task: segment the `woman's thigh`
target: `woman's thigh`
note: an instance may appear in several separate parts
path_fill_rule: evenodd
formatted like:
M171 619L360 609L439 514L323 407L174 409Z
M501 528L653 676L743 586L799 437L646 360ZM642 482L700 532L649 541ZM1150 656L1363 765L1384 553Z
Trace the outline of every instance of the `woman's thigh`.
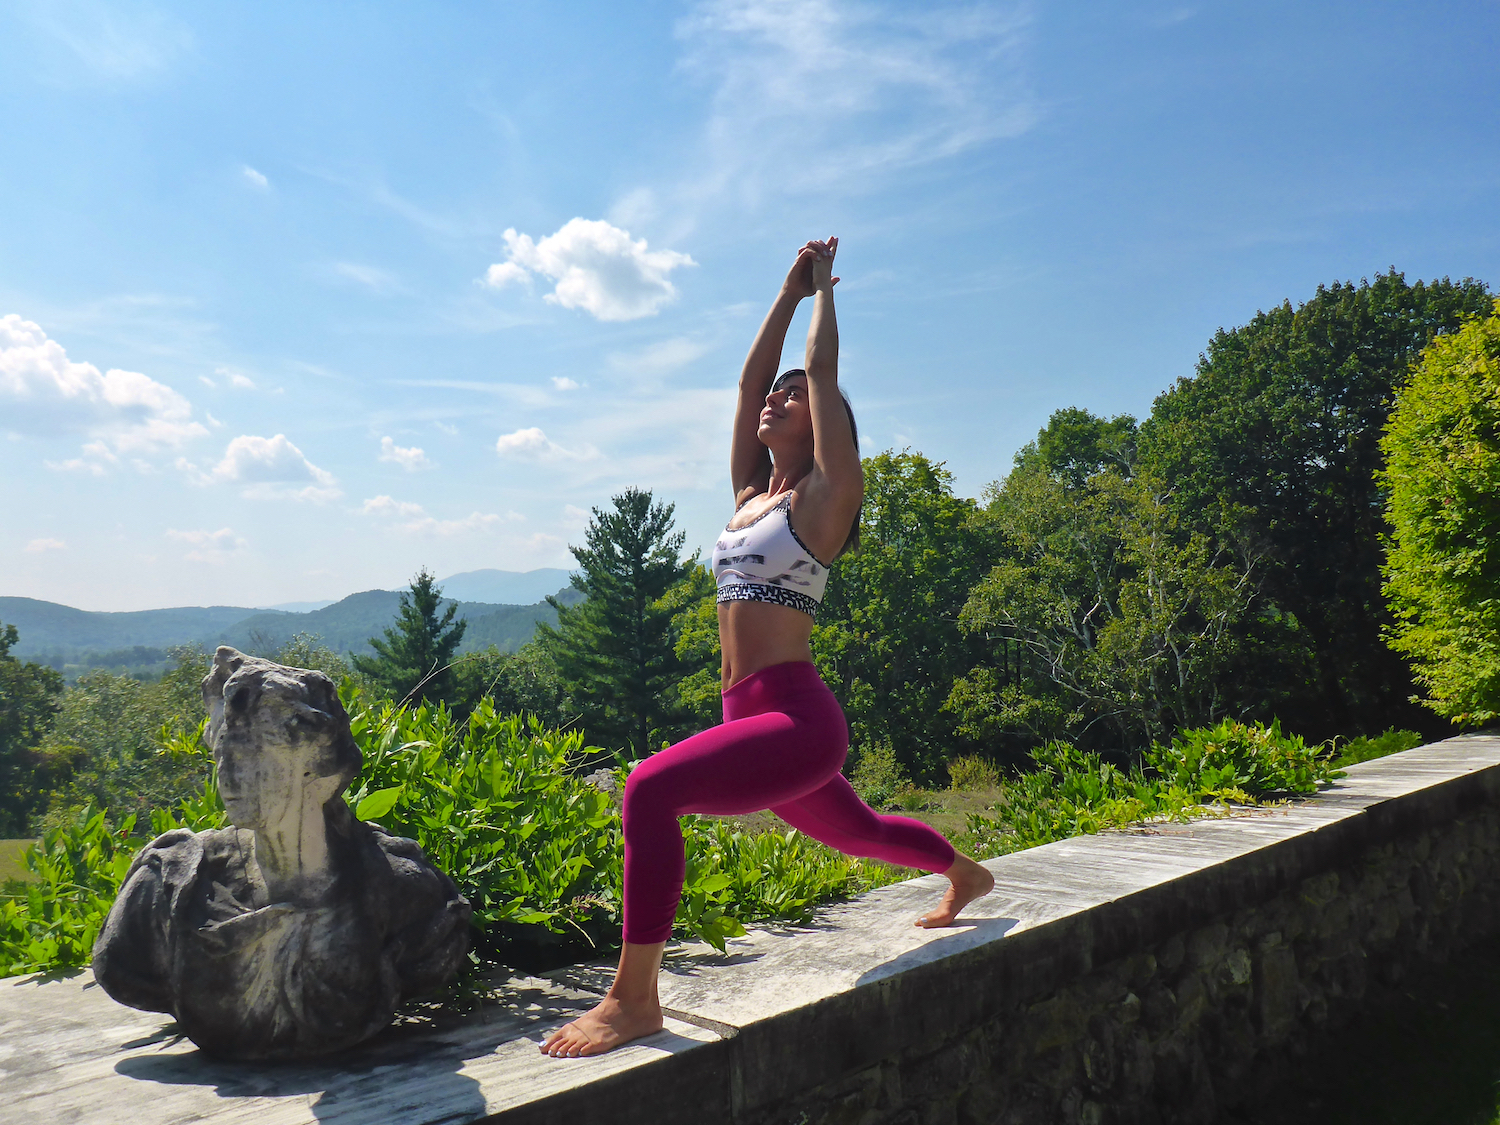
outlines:
M729 815L760 811L815 791L837 773L846 752L845 728L817 718L804 719L782 712L769 712L721 724L656 753L634 769L626 786L625 807L627 817L633 805L646 804L670 809L675 816L690 813Z

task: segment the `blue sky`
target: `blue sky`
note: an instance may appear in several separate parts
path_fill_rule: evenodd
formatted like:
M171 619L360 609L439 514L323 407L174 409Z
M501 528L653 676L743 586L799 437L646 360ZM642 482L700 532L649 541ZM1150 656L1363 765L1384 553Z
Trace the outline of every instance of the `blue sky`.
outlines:
M977 496L1057 407L1136 413L1192 366L1213 331L1322 284L1397 267L1411 278L1474 276L1500 285L1499 3L937 4L787 0L570 5L515 3L170 5L52 1L0 4L0 549L0 591L99 609L294 601L404 584L414 572L569 565L589 509L634 484L675 503L690 547L710 542L728 515L727 424L737 366L797 246L811 236L840 235L842 369L869 452L909 446L950 465L961 493ZM800 362L805 315L793 326L786 361Z

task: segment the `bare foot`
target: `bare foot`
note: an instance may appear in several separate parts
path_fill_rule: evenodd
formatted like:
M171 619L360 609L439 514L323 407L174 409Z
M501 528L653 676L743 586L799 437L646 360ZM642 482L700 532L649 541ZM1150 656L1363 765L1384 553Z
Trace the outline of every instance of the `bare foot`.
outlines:
M624 1003L612 997L607 997L591 1010L552 1033L540 1047L542 1053L555 1058L575 1058L602 1054L662 1029L664 1024L660 1006L654 1002Z
M952 925L963 908L971 902L989 893L994 887L994 876L983 866L966 856L957 854L953 865L943 874L950 879L950 885L938 908L919 918L914 925L924 928L940 928Z

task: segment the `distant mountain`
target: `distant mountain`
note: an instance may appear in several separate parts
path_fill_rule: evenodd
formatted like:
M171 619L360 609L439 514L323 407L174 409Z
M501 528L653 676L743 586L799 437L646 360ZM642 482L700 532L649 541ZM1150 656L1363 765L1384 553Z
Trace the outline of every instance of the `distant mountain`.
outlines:
M187 607L127 612L92 612L30 598L0 596L0 622L17 626L21 638L13 652L21 658L32 658L41 653L60 650L95 651L129 648L135 646L161 647L193 641L223 629L256 611L247 607Z
M242 607L193 607L121 613L92 612L29 598L0 597L0 622L17 625L21 639L12 651L22 659L38 660L58 668L165 666L168 646L196 643L210 649L224 643L255 654L271 654L297 633L315 634L337 652L365 654L371 652L369 638L381 635L397 616L400 594L372 589L304 613ZM545 603L505 604L460 600L458 614L469 622L459 653L483 649L493 644L503 651L514 651L531 639L538 622L554 623L557 612ZM583 596L567 587L556 591L564 605L576 604Z
M569 585L569 571L556 568L542 568L526 572L512 572L495 569L485 569L455 574L437 582L445 596L458 600L510 605L531 605Z
M374 590L351 595L319 610L301 614L259 613L239 620L203 639L208 648L226 643L247 652L273 652L297 633L317 634L326 645L342 653L370 654L369 638L378 636L393 623L399 608L398 592ZM504 651L513 651L531 639L538 621L555 622L557 613L548 604L514 605L459 601L458 615L469 622L459 653L473 651L495 644ZM567 605L579 596L572 591L562 599ZM444 609L451 602L445 598Z
M274 605L255 607L259 610L266 611L277 611L293 613L304 613L323 608L334 603L335 599L322 599L309 601L279 603Z

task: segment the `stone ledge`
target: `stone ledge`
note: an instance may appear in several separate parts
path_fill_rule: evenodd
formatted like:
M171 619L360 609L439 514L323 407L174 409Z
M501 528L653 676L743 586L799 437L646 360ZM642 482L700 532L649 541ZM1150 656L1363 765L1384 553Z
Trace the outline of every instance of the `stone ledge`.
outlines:
M911 925L944 885L935 875L892 886L822 911L808 928L754 930L721 954L691 943L670 949L661 986L664 1005L675 1014L664 1032L598 1060L548 1060L535 1051L539 1034L591 1005L610 979L608 965L582 966L507 982L507 1004L435 1027L403 1025L331 1064L272 1067L217 1063L173 1036L165 1018L116 1006L82 973L66 981L7 981L0 989L0 1095L25 1120L108 1122L251 1122L269 1125L548 1121L758 1122L781 1113L809 1091L847 1085L846 1106L901 1105L922 1096L918 1090L864 1089L897 1081L881 1065L923 1044L946 1045L942 1065L974 1068L962 1035L1131 955L1287 892L1320 873L1353 868L1385 846L1500 804L1500 736L1476 735L1452 739L1354 767L1336 787L1307 803L1227 817L1077 838L987 862L997 879L996 893L967 909L958 928L927 932ZM1255 955L1275 970L1276 953Z

